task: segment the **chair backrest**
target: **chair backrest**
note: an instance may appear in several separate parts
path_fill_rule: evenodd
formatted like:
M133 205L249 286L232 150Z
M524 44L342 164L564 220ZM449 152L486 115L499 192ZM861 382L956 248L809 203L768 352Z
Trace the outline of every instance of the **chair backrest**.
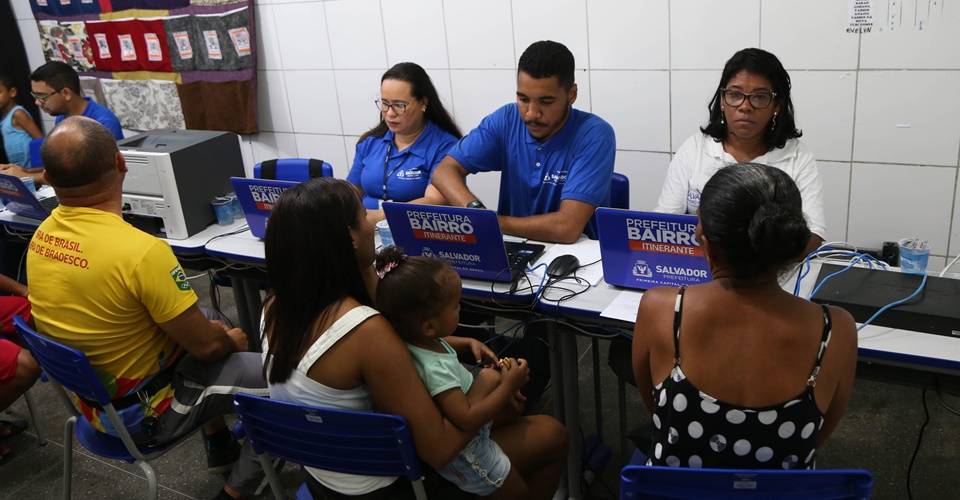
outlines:
M410 431L402 417L378 413L320 408L274 400L242 393L235 396L235 404L246 435L257 453L266 453L302 465L336 472L378 476L405 476L415 482L423 477Z
M280 159L266 160L254 165L254 177L264 179L294 181L302 182L317 177L333 177L333 168L331 164L316 159L302 158L282 158Z
M76 349L62 344L39 334L30 327L22 318L15 316L14 322L22 339L27 343L33 356L46 374L63 387L80 396L103 405L110 403L110 395L103 384L84 353Z
M611 177L611 208L626 209L630 209L629 179L623 174L614 172Z
M796 470L698 469L655 466L626 466L621 473L621 499L688 499L711 498L746 499L772 498L793 500L802 499L868 499L874 479L868 470Z

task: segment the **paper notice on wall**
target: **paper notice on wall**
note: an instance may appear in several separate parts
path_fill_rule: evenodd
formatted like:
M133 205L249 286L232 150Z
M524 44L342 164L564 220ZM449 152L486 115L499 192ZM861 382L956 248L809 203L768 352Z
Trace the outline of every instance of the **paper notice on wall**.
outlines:
M874 13L873 0L848 0L848 16L849 22L846 33L869 33L873 30L874 22Z
M869 4L869 17L871 21L869 29L864 28L859 31L852 31L849 27L847 32L858 32L862 33L875 32L897 32L909 30L920 32L925 31L943 26L944 11L946 0L848 0L851 22L850 27L854 27L853 20L855 5L862 16L864 11L863 5Z

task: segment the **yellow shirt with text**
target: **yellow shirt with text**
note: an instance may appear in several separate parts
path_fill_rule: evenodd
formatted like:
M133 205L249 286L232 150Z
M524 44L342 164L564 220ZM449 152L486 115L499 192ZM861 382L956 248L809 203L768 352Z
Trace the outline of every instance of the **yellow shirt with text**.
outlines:
M114 399L124 396L179 357L179 346L159 328L158 324L172 320L198 301L170 247L164 242L133 227L117 215L96 209L61 205L39 226L29 244L27 259L29 294L34 319L39 332L84 352ZM151 411L162 413L170 404L171 390L158 391L150 400ZM96 411L81 402L82 412L103 431Z

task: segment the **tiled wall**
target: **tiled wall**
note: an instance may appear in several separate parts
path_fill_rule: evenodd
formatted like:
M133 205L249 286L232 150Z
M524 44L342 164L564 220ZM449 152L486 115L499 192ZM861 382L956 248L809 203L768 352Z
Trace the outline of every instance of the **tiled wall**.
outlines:
M816 154L826 186L829 237L878 248L880 241L916 235L932 241L932 267L944 266L944 256L960 253L960 208L957 177L960 154L960 3L941 0L901 0L903 25L863 35L845 33L848 2L838 0L432 0L264 0L256 5L260 55L259 136L245 138L248 162L278 156L314 156L333 163L339 177L348 170L357 136L375 123L379 76L390 64L411 59L427 68L443 99L465 131L513 96L516 60L530 42L548 37L565 43L576 56L580 92L576 107L599 114L614 126L618 138L617 169L630 177L633 208L652 208L672 153L705 120L707 103L725 60L740 48L757 45L778 55L792 75L797 118L806 142ZM37 32L26 0L12 0L33 66L42 62ZM497 174L485 174L471 183L489 205L496 200ZM913 18L928 16L923 31L914 28Z

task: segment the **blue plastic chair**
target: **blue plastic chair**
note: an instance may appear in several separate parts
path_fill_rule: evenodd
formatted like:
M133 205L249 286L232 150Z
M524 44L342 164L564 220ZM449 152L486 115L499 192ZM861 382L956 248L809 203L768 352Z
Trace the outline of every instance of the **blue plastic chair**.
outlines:
M95 455L137 464L144 472L148 483L146 498L157 499L158 483L155 471L148 461L158 457L187 438L189 434L162 448L137 447L111 402L109 394L83 352L40 335L18 316L13 319L21 337L30 347L31 352L43 370L56 386L64 402L73 415L64 423L64 457L63 498L69 500L71 495L73 431L82 446ZM118 430L119 437L99 432L86 419L81 417L66 394L64 388L86 399L100 404L113 427Z
M275 470L266 454L305 466L343 473L377 476L404 476L410 479L417 499L426 500L426 495L422 482L423 476L410 431L402 417L378 413L318 408L240 393L235 396L235 404L245 433L258 456L275 498L279 500L285 498ZM310 498L305 488L301 487L297 498Z
M839 470L719 469L696 469L638 465L646 462L646 457L637 451L630 465L624 467L621 474L620 500L649 499L775 499L798 500L802 499L835 500L857 500L869 498L873 483L871 472L864 470Z
M614 172L611 177L611 208L628 209L630 208L630 203L629 180L627 176L623 174Z
M268 160L255 164L253 173L255 178L294 181L302 182L317 177L333 177L333 168L331 164L320 160L304 158L283 158L281 159Z

